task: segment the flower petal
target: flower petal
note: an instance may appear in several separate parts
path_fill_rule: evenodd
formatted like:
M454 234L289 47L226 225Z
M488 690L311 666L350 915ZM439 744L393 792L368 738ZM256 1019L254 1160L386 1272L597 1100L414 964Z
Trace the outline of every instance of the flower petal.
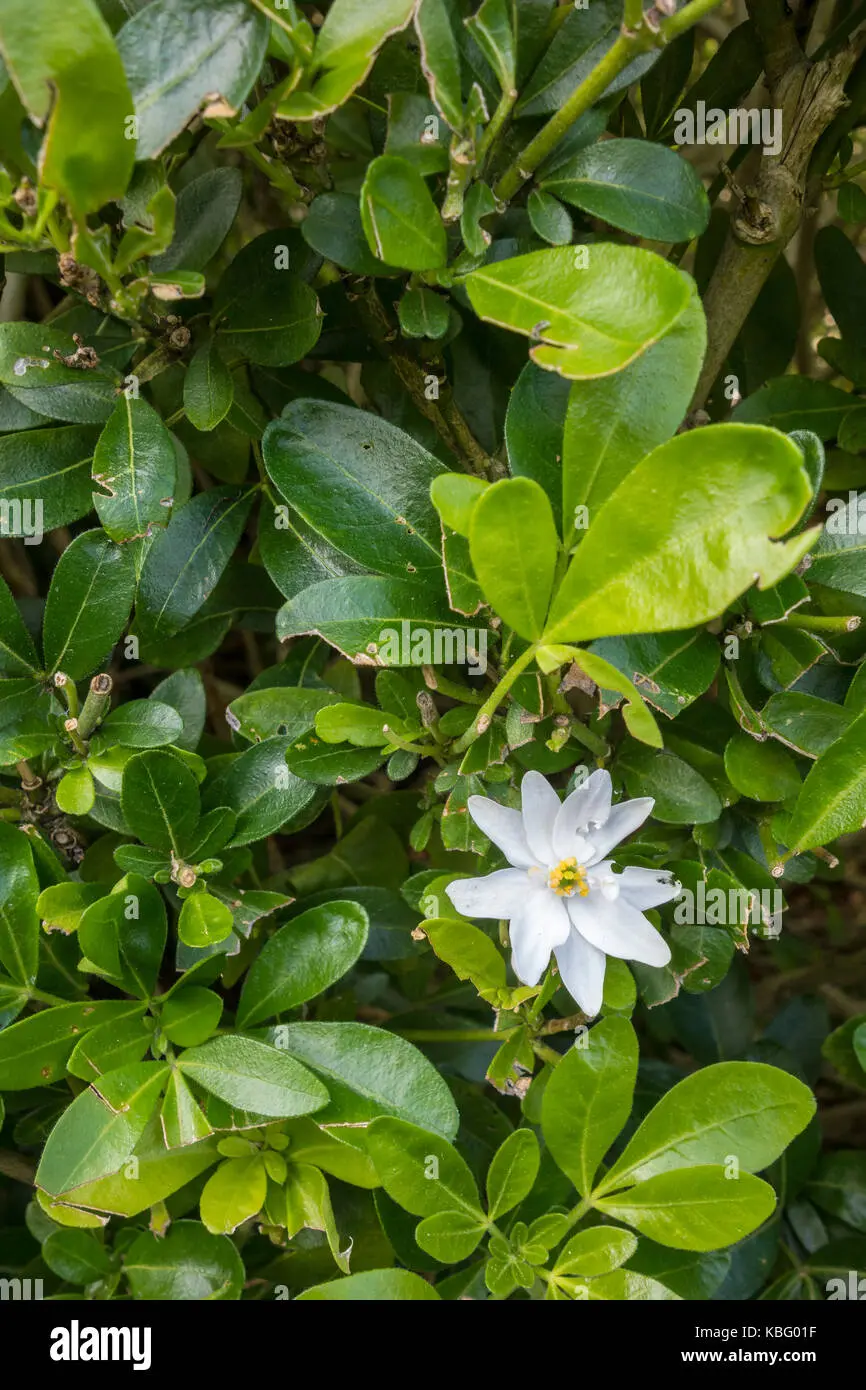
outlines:
M568 912L573 924L586 940L609 955L654 966L664 966L671 958L669 946L642 913L619 897L613 901L609 901L599 893L592 893L586 898L575 897L568 899Z
M639 798L623 802L611 808L609 816L601 828L591 831L590 836L593 848L593 855L589 863L594 865L643 823L652 811L654 804L654 798Z
M511 920L510 937L512 948L512 965L516 975L524 984L535 985L539 980L549 960L552 949L566 940L571 930L569 919L562 900L545 888L523 899Z
M523 777L521 785L522 811L524 829L527 841L538 862L550 866L557 862L552 845L553 828L561 808L560 798L544 777L538 771L528 771Z
M471 795L467 803L469 813L476 824L501 851L514 867L525 869L540 862L530 850L524 830L524 823L520 812L486 797Z
M576 853L575 841L579 835L594 844L594 834L588 830L590 820L605 824L610 812L612 791L611 776L606 770L600 769L591 774L587 780L567 797L560 808L553 831L553 847L555 863Z
M563 983L578 1006L588 1016L594 1016L601 1010L606 960L605 953L589 943L578 931L572 929L566 941L555 948L555 956Z
M630 866L623 869L621 873L614 875L622 896L629 905L641 911L661 905L677 897L682 890L682 886L674 879L669 871L648 869L637 866Z
M526 872L520 869L511 868L497 871L483 877L456 879L444 890L457 910L465 916L499 919L510 919L530 895L539 891Z

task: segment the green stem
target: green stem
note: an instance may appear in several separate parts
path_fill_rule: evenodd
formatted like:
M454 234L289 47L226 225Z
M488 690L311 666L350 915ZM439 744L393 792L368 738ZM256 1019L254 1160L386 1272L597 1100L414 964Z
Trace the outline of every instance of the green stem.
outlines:
M556 1050L536 1038L532 1040L531 1045L532 1049L539 1058L550 1066L556 1067L563 1059L563 1054L558 1053Z
M501 702L517 678L526 668L536 656L537 645L533 644L520 655L501 679L490 696L481 707L475 721L453 746L452 751L455 755L464 752L489 726L491 720Z
M383 727L389 741L389 745L393 745L401 750L426 757L431 757L438 762L440 766L444 766L444 760L437 747L432 744L422 745L399 737L386 723Z
M477 154L477 168L478 176L482 177L490 154L503 133L510 119L512 111L518 95L516 90L503 91L492 118L485 129L479 142Z
M720 4L722 0L692 0L678 13L663 20L656 33L643 22L632 31L624 28L609 51L565 102L561 108L519 154L493 190L497 200L504 203L510 201L548 156L576 121L599 100L617 76L641 53L650 48L666 44L696 24ZM626 12L630 14L636 7L630 3Z

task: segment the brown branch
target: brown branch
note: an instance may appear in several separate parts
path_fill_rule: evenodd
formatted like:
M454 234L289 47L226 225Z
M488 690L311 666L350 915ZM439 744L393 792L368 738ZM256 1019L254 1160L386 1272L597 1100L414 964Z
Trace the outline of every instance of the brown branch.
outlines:
M817 143L845 102L845 83L866 42L863 33L832 57L813 64L802 60L775 81L772 98L782 110L783 147L778 156L762 155L754 184L740 192L741 208L732 218L726 241L703 300L708 326L708 350L692 403L692 412L702 407L771 269L800 226L819 185L808 179L809 163Z
M356 310L380 355L387 360L398 379L405 388L419 412L429 420L453 454L474 474L486 478L490 460L474 436L454 401L451 389L446 382L439 382L439 396L435 399L428 399L426 389L429 372L408 352L400 339L398 330L392 323L372 281L367 281L359 290L354 300Z

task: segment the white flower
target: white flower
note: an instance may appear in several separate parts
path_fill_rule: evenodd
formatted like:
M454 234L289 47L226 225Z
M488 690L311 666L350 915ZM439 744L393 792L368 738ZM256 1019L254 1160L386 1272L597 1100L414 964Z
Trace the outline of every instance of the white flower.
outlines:
M445 891L462 915L509 920L513 970L527 986L539 983L553 951L563 983L581 1009L590 1017L601 1009L606 955L662 967L671 959L668 945L643 914L643 909L655 907L675 897L681 889L668 872L631 866L615 874L608 853L647 819L655 802L648 797L612 805L611 777L606 770L597 770L563 801L540 773L527 771L521 785L522 813L482 796L470 796L467 807L475 823L501 850L512 866L478 878L454 880Z

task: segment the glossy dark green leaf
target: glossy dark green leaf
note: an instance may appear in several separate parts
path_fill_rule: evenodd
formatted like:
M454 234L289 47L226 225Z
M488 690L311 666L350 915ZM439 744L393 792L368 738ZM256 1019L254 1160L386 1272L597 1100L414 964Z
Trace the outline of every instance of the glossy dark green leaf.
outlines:
M689 241L703 232L709 219L709 204L702 183L690 164L678 154L664 146L631 139L599 141L582 151L542 182L543 189L616 227L647 239L672 242Z
M136 611L137 623L144 637L152 641L172 636L196 614L213 591L236 547L253 501L253 494L228 487L219 487L197 495L173 515L168 527L157 535L147 553L139 582Z
M22 619L14 599L4 580L0 579L0 672L5 677L34 675L41 665L33 641Z
M39 888L29 840L13 825L0 822L0 963L11 978L25 987L35 983L38 964L40 925L36 910L36 900Z
M7 508L3 532L5 536L31 536L42 530L46 532L80 519L92 509L90 472L98 431L92 427L71 425L52 429L35 429L22 433L7 434L0 438L0 504Z
M168 1231L160 1237L148 1231L141 1233L128 1249L124 1259L124 1269L135 1298L139 1300L201 1301L224 1301L240 1299L245 1275L243 1262L234 1244L227 1236L208 1233L197 1221L174 1221Z
M234 394L233 379L221 356L215 340L210 340L198 349L190 364L184 380L184 408L191 424L199 431L210 431L226 416L231 407Z
M89 371L83 371L66 365L58 358L75 354L77 345L70 334L54 326L47 326L26 322L0 324L0 381L15 400L44 416L79 424L102 423L110 417L117 401L114 370L103 362Z
M75 681L89 675L105 661L127 625L135 590L135 570L131 552L115 543L98 530L81 533L63 552L54 571L45 606L43 641L46 666L50 671L62 671Z
M131 18L116 38L131 92L138 121L137 159L148 159L161 152L208 102L219 98L238 109L252 86L262 64L268 39L268 22L263 15L239 0L156 0Z
M150 260L152 271L162 274L181 268L188 270L203 270L219 249L235 219L241 199L242 177L237 169L220 168L209 170L185 184L178 194L173 239L165 251Z
M92 1001L62 1005L43 1011L4 1029L0 1035L0 1066L2 1070L2 1089L10 1091L46 1086L64 1076L66 1060L81 1036L87 1031L109 1021L118 1021L140 1013L140 1005L127 1001Z
M114 541L127 542L151 534L153 527L167 524L176 481L177 459L171 436L156 411L143 399L136 400L122 396L99 438L93 457L93 481L103 490L93 494L93 501L104 530Z
M332 902L310 910L279 929L263 948L247 975L238 1009L238 1027L246 1028L287 1011L321 994L344 975L359 957L367 938L368 919L363 909L351 902Z
M459 131L463 123L463 104L461 86L461 58L449 8L445 0L422 0L415 11L415 26L421 46L422 68L428 84L431 99L452 130Z
M278 489L307 522L338 549L372 570L399 577L441 571L439 520L429 498L430 483L444 471L442 464L406 434L372 414L322 401L304 400L290 403L283 418L272 423L264 433L263 452L267 469Z
M278 231L265 232L242 249L222 276L214 301L214 319L218 330L218 342L230 354L237 353L253 363L275 367L298 362L315 344L321 331L321 310L316 294L306 281L312 264L318 263L297 233Z
M125 819L133 832L143 843L180 858L199 821L200 803L198 783L194 775L177 755L161 750L154 750L135 755L127 763L123 771L122 802Z
M239 755L207 788L207 806L227 806L235 812L237 820L231 841L232 846L249 844L281 829L298 828L314 819L325 799L316 788L290 771L285 760L290 740L284 736L274 736L266 739Z
M803 783L786 835L791 848L798 852L826 844L840 835L861 829L866 819L866 776L863 769L866 756L866 717L861 715L821 754Z
M572 1180L583 1195L588 1195L602 1159L625 1123L631 1108L638 1061L637 1040L631 1024L625 1019L607 1017L581 1036L554 1071L546 1088L542 1105L542 1128L546 1142L557 1164Z

